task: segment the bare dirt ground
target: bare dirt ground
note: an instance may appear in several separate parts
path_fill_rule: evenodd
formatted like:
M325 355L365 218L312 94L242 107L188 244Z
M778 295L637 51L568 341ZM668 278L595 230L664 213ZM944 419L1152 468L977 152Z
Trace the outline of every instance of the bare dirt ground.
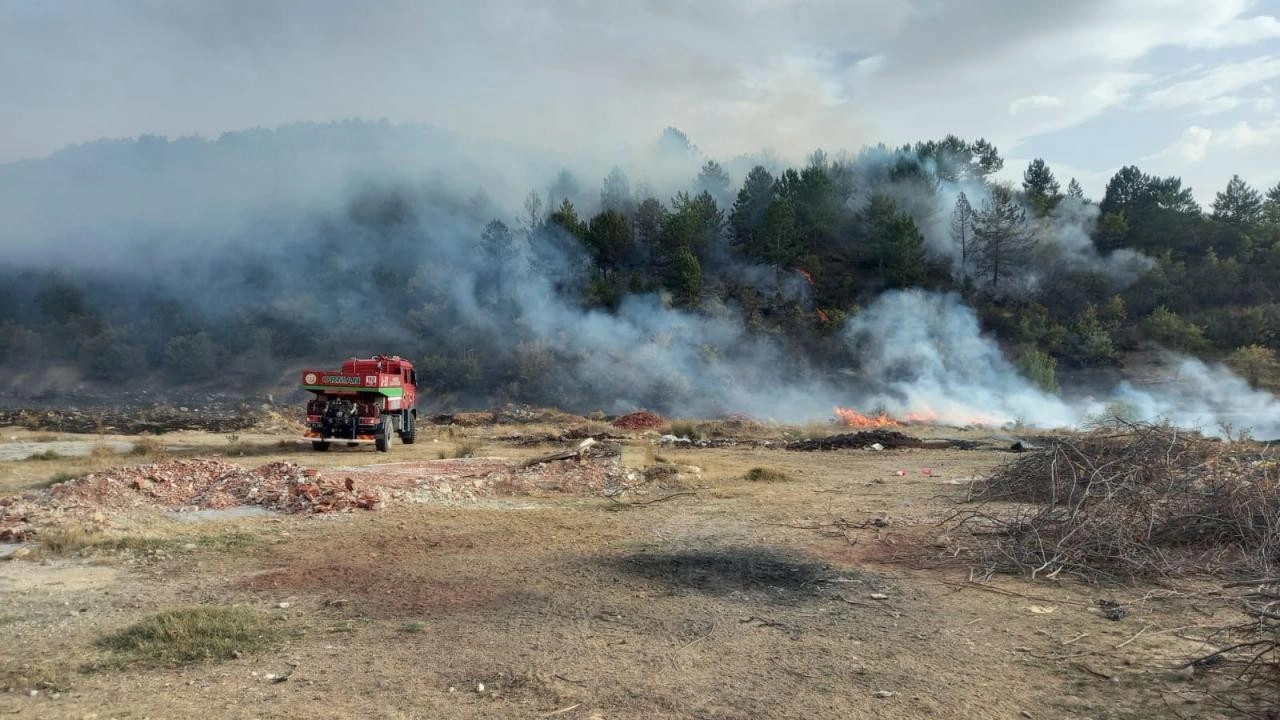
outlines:
M1007 441L982 430L912 429L912 436L960 437L985 443L981 449L794 452L776 448L672 449L653 445L658 433L627 433L621 463L637 470L662 462L701 469L664 488L614 501L599 493L533 492L385 503L381 510L306 516L266 513L183 521L170 512L136 510L97 517L93 531L119 541L55 553L43 548L0 567L0 717L393 718L1081 718L1220 717L1200 678L1177 667L1206 648L1192 638L1229 611L1187 588L1113 587L997 576L972 583L968 571L935 562L964 543L940 526L968 479L1008 459ZM151 462L173 455L215 455L250 466L285 459L336 477L427 474L461 449L507 462L551 452L567 445L524 445L511 438L563 427L426 428L415 446L395 445L389 456L358 447L316 454L286 433L223 435L182 431L155 438L117 437L146 451L0 462L0 497L113 466ZM105 666L94 640L162 609L204 604L249 606L270 614L286 632L279 648L220 662L156 669ZM28 430L2 429L15 442L98 442L93 436L32 437ZM1122 602L1129 614L1118 622L1100 616L1098 599ZM753 482L744 478L754 466L786 473L783 482Z

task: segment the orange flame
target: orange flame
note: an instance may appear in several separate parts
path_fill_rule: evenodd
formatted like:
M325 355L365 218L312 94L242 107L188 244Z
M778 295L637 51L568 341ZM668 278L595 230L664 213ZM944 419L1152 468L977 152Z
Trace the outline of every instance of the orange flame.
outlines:
M902 427L901 423L886 414L879 414L872 416L864 415L850 408L835 407L835 413L845 425L857 428L869 428Z

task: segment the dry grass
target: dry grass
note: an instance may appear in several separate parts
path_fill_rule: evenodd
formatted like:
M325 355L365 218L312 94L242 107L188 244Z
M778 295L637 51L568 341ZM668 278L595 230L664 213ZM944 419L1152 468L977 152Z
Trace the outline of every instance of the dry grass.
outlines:
M478 441L470 439L463 439L454 443L451 449L438 451L438 459L468 458L477 456L482 446Z
M243 533L223 533L193 536L119 535L109 534L97 529L72 526L42 529L36 537L40 544L35 553L39 557L60 557L101 553L124 552L156 553L175 552L184 549L204 548L220 550L242 548L255 542L255 536Z
M791 476L784 472L773 469L761 467L754 467L745 474L745 480L752 482L789 482L793 480Z
M164 459L168 457L168 453L165 446L156 436L145 435L139 437L133 441L134 445L130 454L136 457L143 457L154 460Z
M99 638L95 644L112 655L104 665L110 667L133 665L156 667L184 665L208 661L224 660L267 649L277 644L283 634L281 628L262 613L243 607L199 606L169 610L150 616L135 624Z
M50 487L56 484L73 480L83 476L81 473L62 471L54 474L43 481L32 486L35 488L41 489Z

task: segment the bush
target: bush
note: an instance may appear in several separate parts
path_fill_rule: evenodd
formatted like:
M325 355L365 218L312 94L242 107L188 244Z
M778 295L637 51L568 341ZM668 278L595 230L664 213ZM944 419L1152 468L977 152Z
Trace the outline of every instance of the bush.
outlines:
M1259 345L1250 345L1236 349L1228 359L1227 363L1230 367L1242 376L1252 385L1256 387L1273 384L1280 366L1275 351Z
M1058 388L1056 376L1057 361L1046 353L1038 350L1032 350L1022 355L1017 364L1019 371L1027 378L1047 392L1056 392Z
M1183 351L1192 351L1204 348L1207 344L1203 328L1182 318L1165 307L1160 305L1143 323L1144 329L1151 338L1170 348Z
M687 438L691 440L697 440L704 439L698 424L690 421L672 421L670 425L670 433L676 437Z

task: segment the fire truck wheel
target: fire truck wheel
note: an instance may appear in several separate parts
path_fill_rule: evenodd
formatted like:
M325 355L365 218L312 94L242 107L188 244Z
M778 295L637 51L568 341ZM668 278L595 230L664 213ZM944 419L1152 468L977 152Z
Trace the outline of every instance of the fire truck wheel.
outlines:
M386 420L375 436L375 449L380 452L388 452L390 445L390 433L388 429L389 423Z
M313 441L312 446L313 450L318 451L325 451L329 450L330 446L330 442L320 441Z
M416 437L416 420L411 412L406 412L402 423L404 427L401 433L401 439L404 444L409 445L414 444Z

